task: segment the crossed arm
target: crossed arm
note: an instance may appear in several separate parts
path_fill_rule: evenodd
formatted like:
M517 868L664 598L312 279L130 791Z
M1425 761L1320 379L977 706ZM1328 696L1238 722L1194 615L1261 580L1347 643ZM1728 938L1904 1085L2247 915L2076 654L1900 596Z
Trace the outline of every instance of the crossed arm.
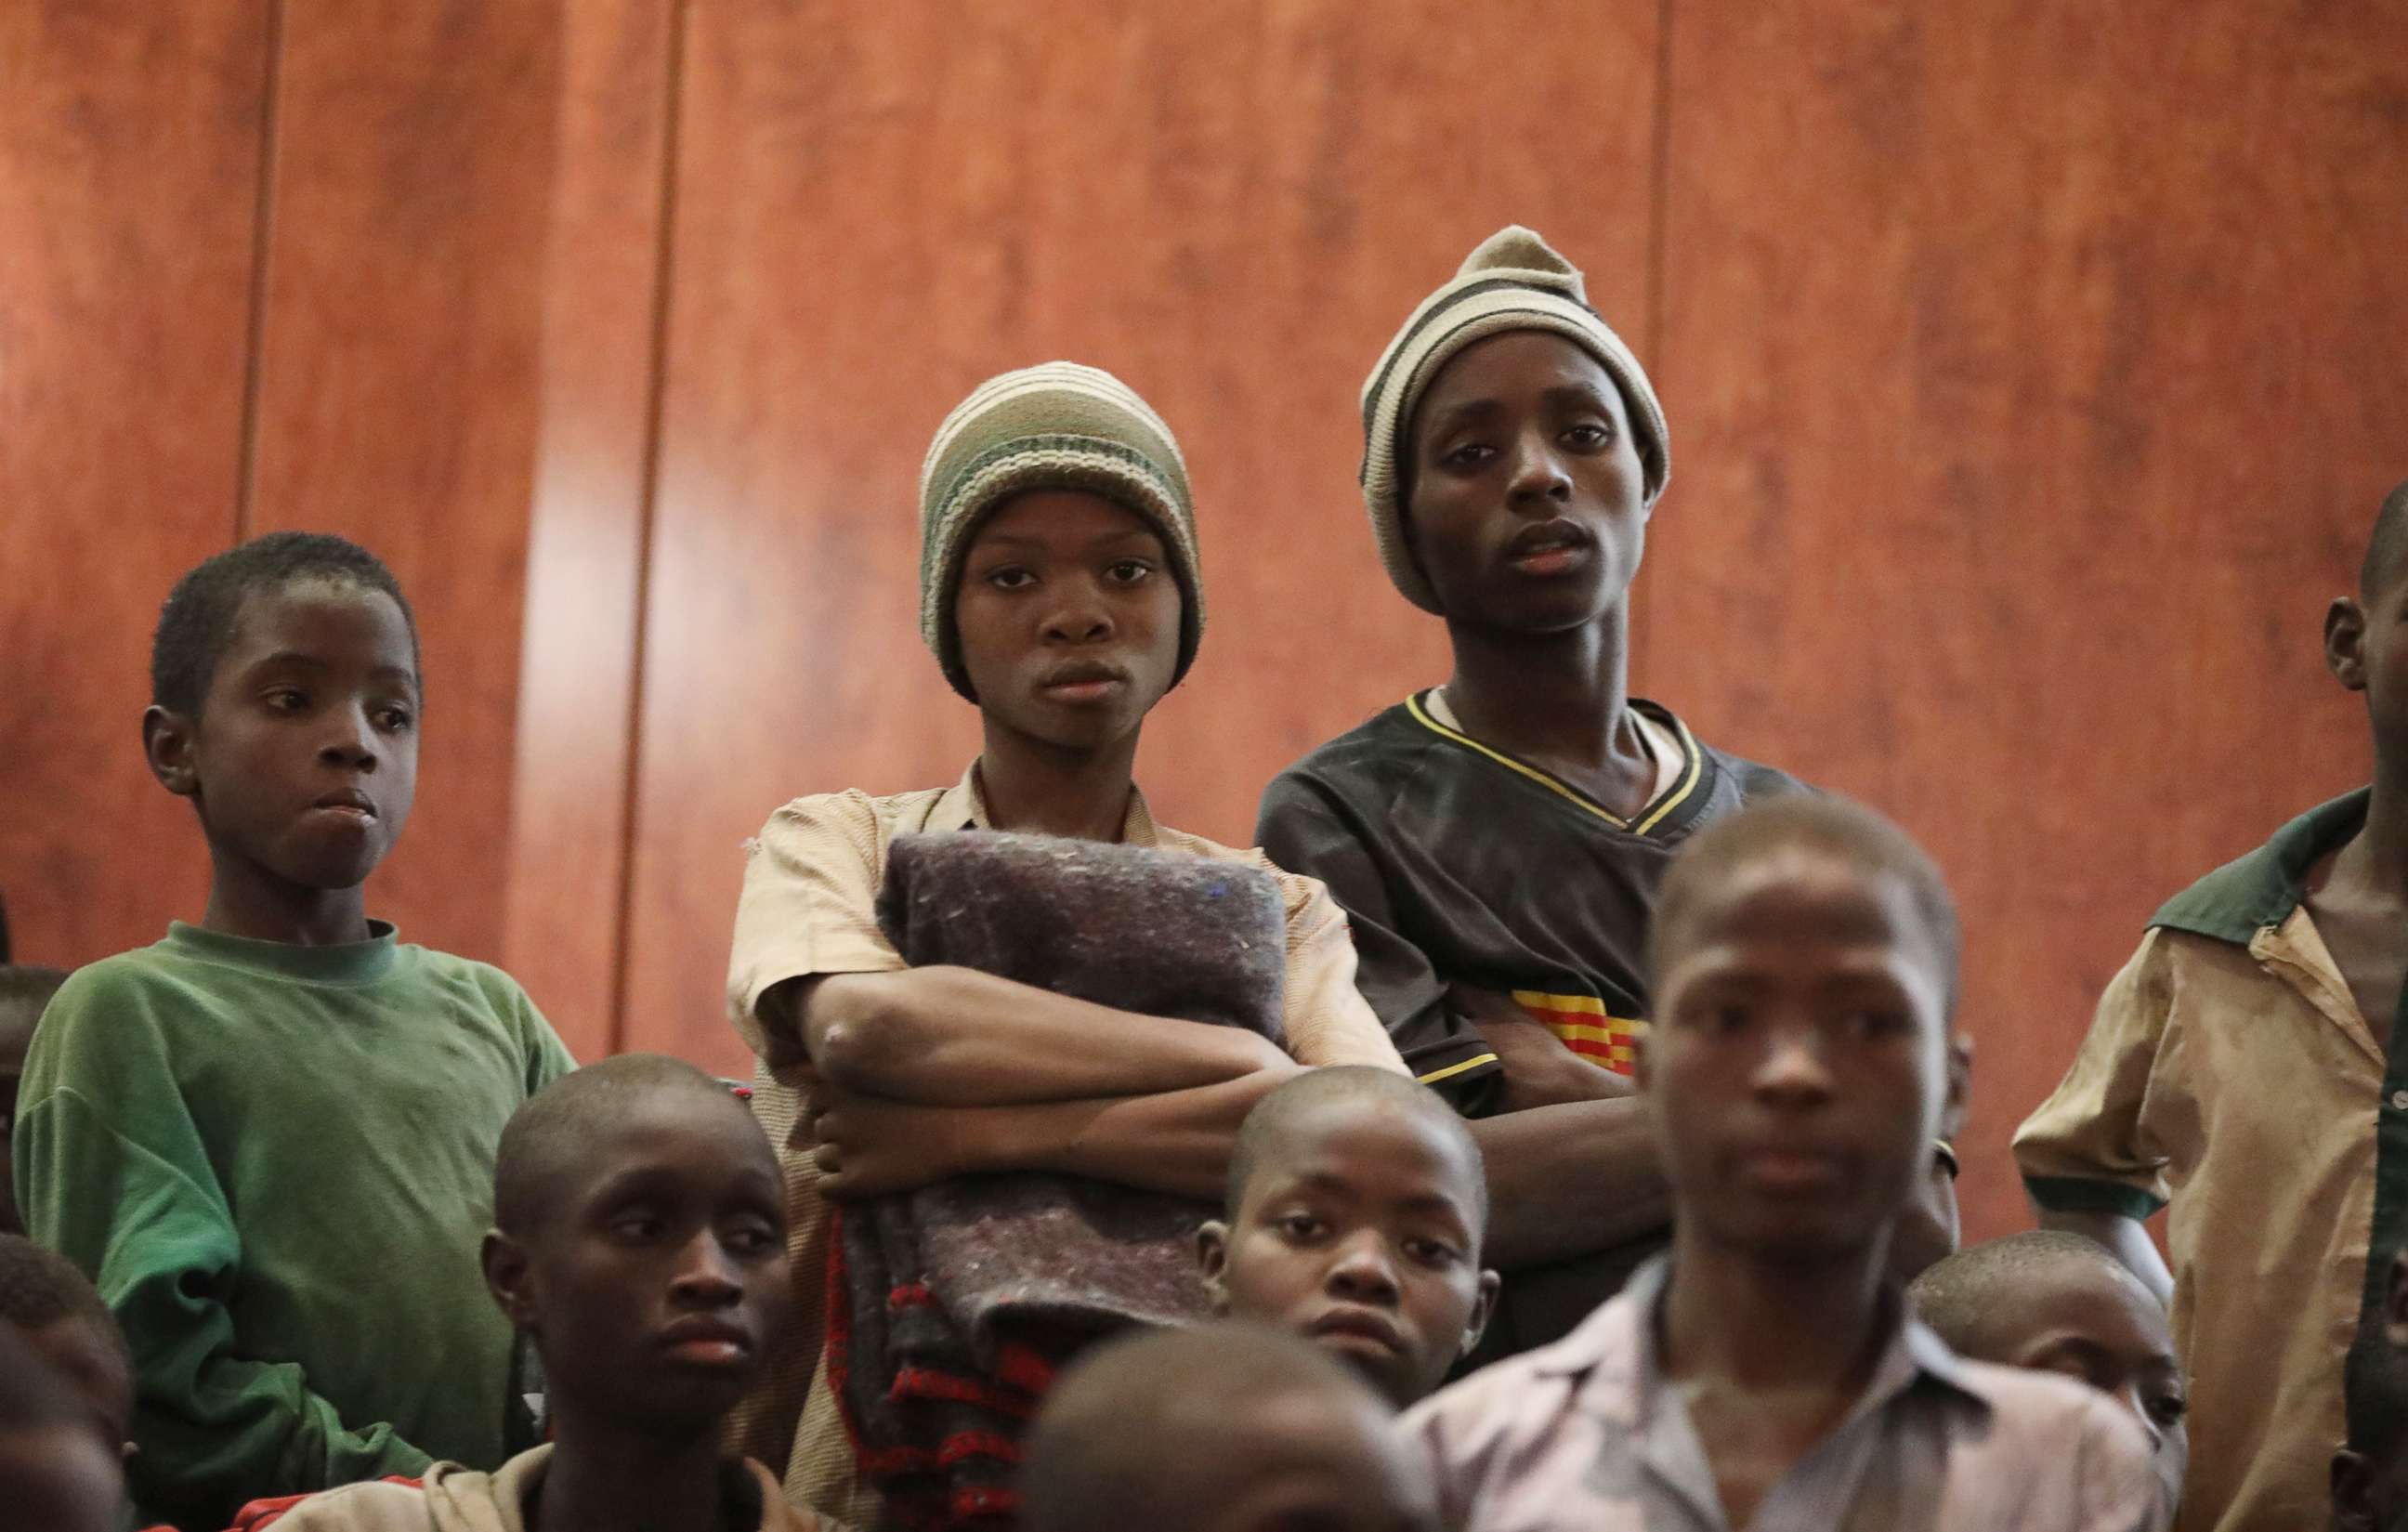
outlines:
M772 1065L806 1065L807 1103L826 1192L837 1196L876 1196L964 1174L1016 1168L1075 1173L1144 1188L1207 1197L1220 1196L1237 1130L1255 1100L1299 1068L1266 1038L1243 1029L1128 1013L960 967L928 966L794 980L772 990L760 1009L769 1035Z

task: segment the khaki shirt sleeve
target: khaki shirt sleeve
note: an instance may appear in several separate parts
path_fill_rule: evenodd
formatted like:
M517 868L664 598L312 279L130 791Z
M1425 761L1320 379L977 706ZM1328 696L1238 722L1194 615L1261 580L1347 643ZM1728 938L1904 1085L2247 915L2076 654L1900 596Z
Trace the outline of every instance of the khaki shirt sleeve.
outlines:
M878 801L857 791L797 799L776 811L749 848L736 920L728 987L730 1020L757 1055L767 1057L771 1032L791 1039L793 1022L773 1000L765 1014L763 997L784 981L828 974L893 971L906 966L878 928L874 904L883 871L883 839Z
M1287 941L1283 1021L1290 1055L1305 1066L1366 1065L1409 1073L1383 1024L1354 985L1356 957L1344 913L1318 880L1275 870L1285 905Z
M2014 1138L2014 1152L2030 1195L2043 1210L2064 1212L2108 1212L2145 1219L2163 1206L2169 1194L2164 1170L2168 1159L2150 1130L2150 1085L2168 1031L2172 986L2168 973L2171 947L2165 932L2154 928L2100 998L2094 1020L2072 1064L2053 1095L2023 1124Z

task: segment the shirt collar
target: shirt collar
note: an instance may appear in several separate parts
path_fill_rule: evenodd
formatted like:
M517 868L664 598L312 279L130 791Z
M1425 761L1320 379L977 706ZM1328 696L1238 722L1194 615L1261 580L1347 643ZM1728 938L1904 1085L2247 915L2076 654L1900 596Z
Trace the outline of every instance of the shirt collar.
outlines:
M2162 907L2148 923L2243 945L2248 944L2261 928L2280 925L2302 901L2308 873L2322 857L2347 842L2363 826L2371 797L2371 788L2356 791L2307 811L2282 827L2264 845L2204 877Z
M980 779L978 759L974 759L965 770L957 784L942 793L930 813L928 823L933 830L994 830ZM1140 790L1133 784L1119 839L1121 844L1150 849L1158 846L1158 828Z
M1582 1376L1575 1391L1583 1408L1595 1414L1636 1428L1660 1401L1666 1382L1656 1342L1656 1319L1669 1281L1671 1259L1668 1252L1650 1260L1634 1273L1624 1289L1562 1341L1535 1354L1531 1365L1540 1375ZM1987 1408L1987 1402L1962 1362L1930 1328L1910 1313L1902 1313L1892 1330L1872 1376L1847 1419L1854 1420L1927 1382L1953 1390Z

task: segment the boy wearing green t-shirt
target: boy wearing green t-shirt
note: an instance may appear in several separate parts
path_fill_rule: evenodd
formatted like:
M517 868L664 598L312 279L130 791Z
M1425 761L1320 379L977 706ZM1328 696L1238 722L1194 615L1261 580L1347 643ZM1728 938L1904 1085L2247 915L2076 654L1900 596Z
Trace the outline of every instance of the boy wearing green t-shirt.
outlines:
M532 1092L573 1065L521 987L494 967L407 944L364 913L364 882L395 840L413 800L421 686L417 630L396 581L373 555L336 537L279 532L208 560L177 583L158 623L143 737L153 776L194 805L212 859L210 899L199 924L172 923L164 941L78 970L46 1009L21 1086L12 1175L30 1234L88 1273L123 1328L136 1368L131 1488L146 1511L189 1528L219 1528L245 1500L424 1468L437 1456L493 1468L520 1444L510 1329L487 1299L477 1258L502 1125Z

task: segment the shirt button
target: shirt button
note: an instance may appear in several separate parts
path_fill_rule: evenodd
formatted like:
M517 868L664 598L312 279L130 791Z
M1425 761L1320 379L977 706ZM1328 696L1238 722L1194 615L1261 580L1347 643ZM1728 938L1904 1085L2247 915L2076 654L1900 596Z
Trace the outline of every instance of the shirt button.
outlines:
M2389 1099L2392 1108L2399 1110L2408 1111L2408 1090L2394 1091Z

